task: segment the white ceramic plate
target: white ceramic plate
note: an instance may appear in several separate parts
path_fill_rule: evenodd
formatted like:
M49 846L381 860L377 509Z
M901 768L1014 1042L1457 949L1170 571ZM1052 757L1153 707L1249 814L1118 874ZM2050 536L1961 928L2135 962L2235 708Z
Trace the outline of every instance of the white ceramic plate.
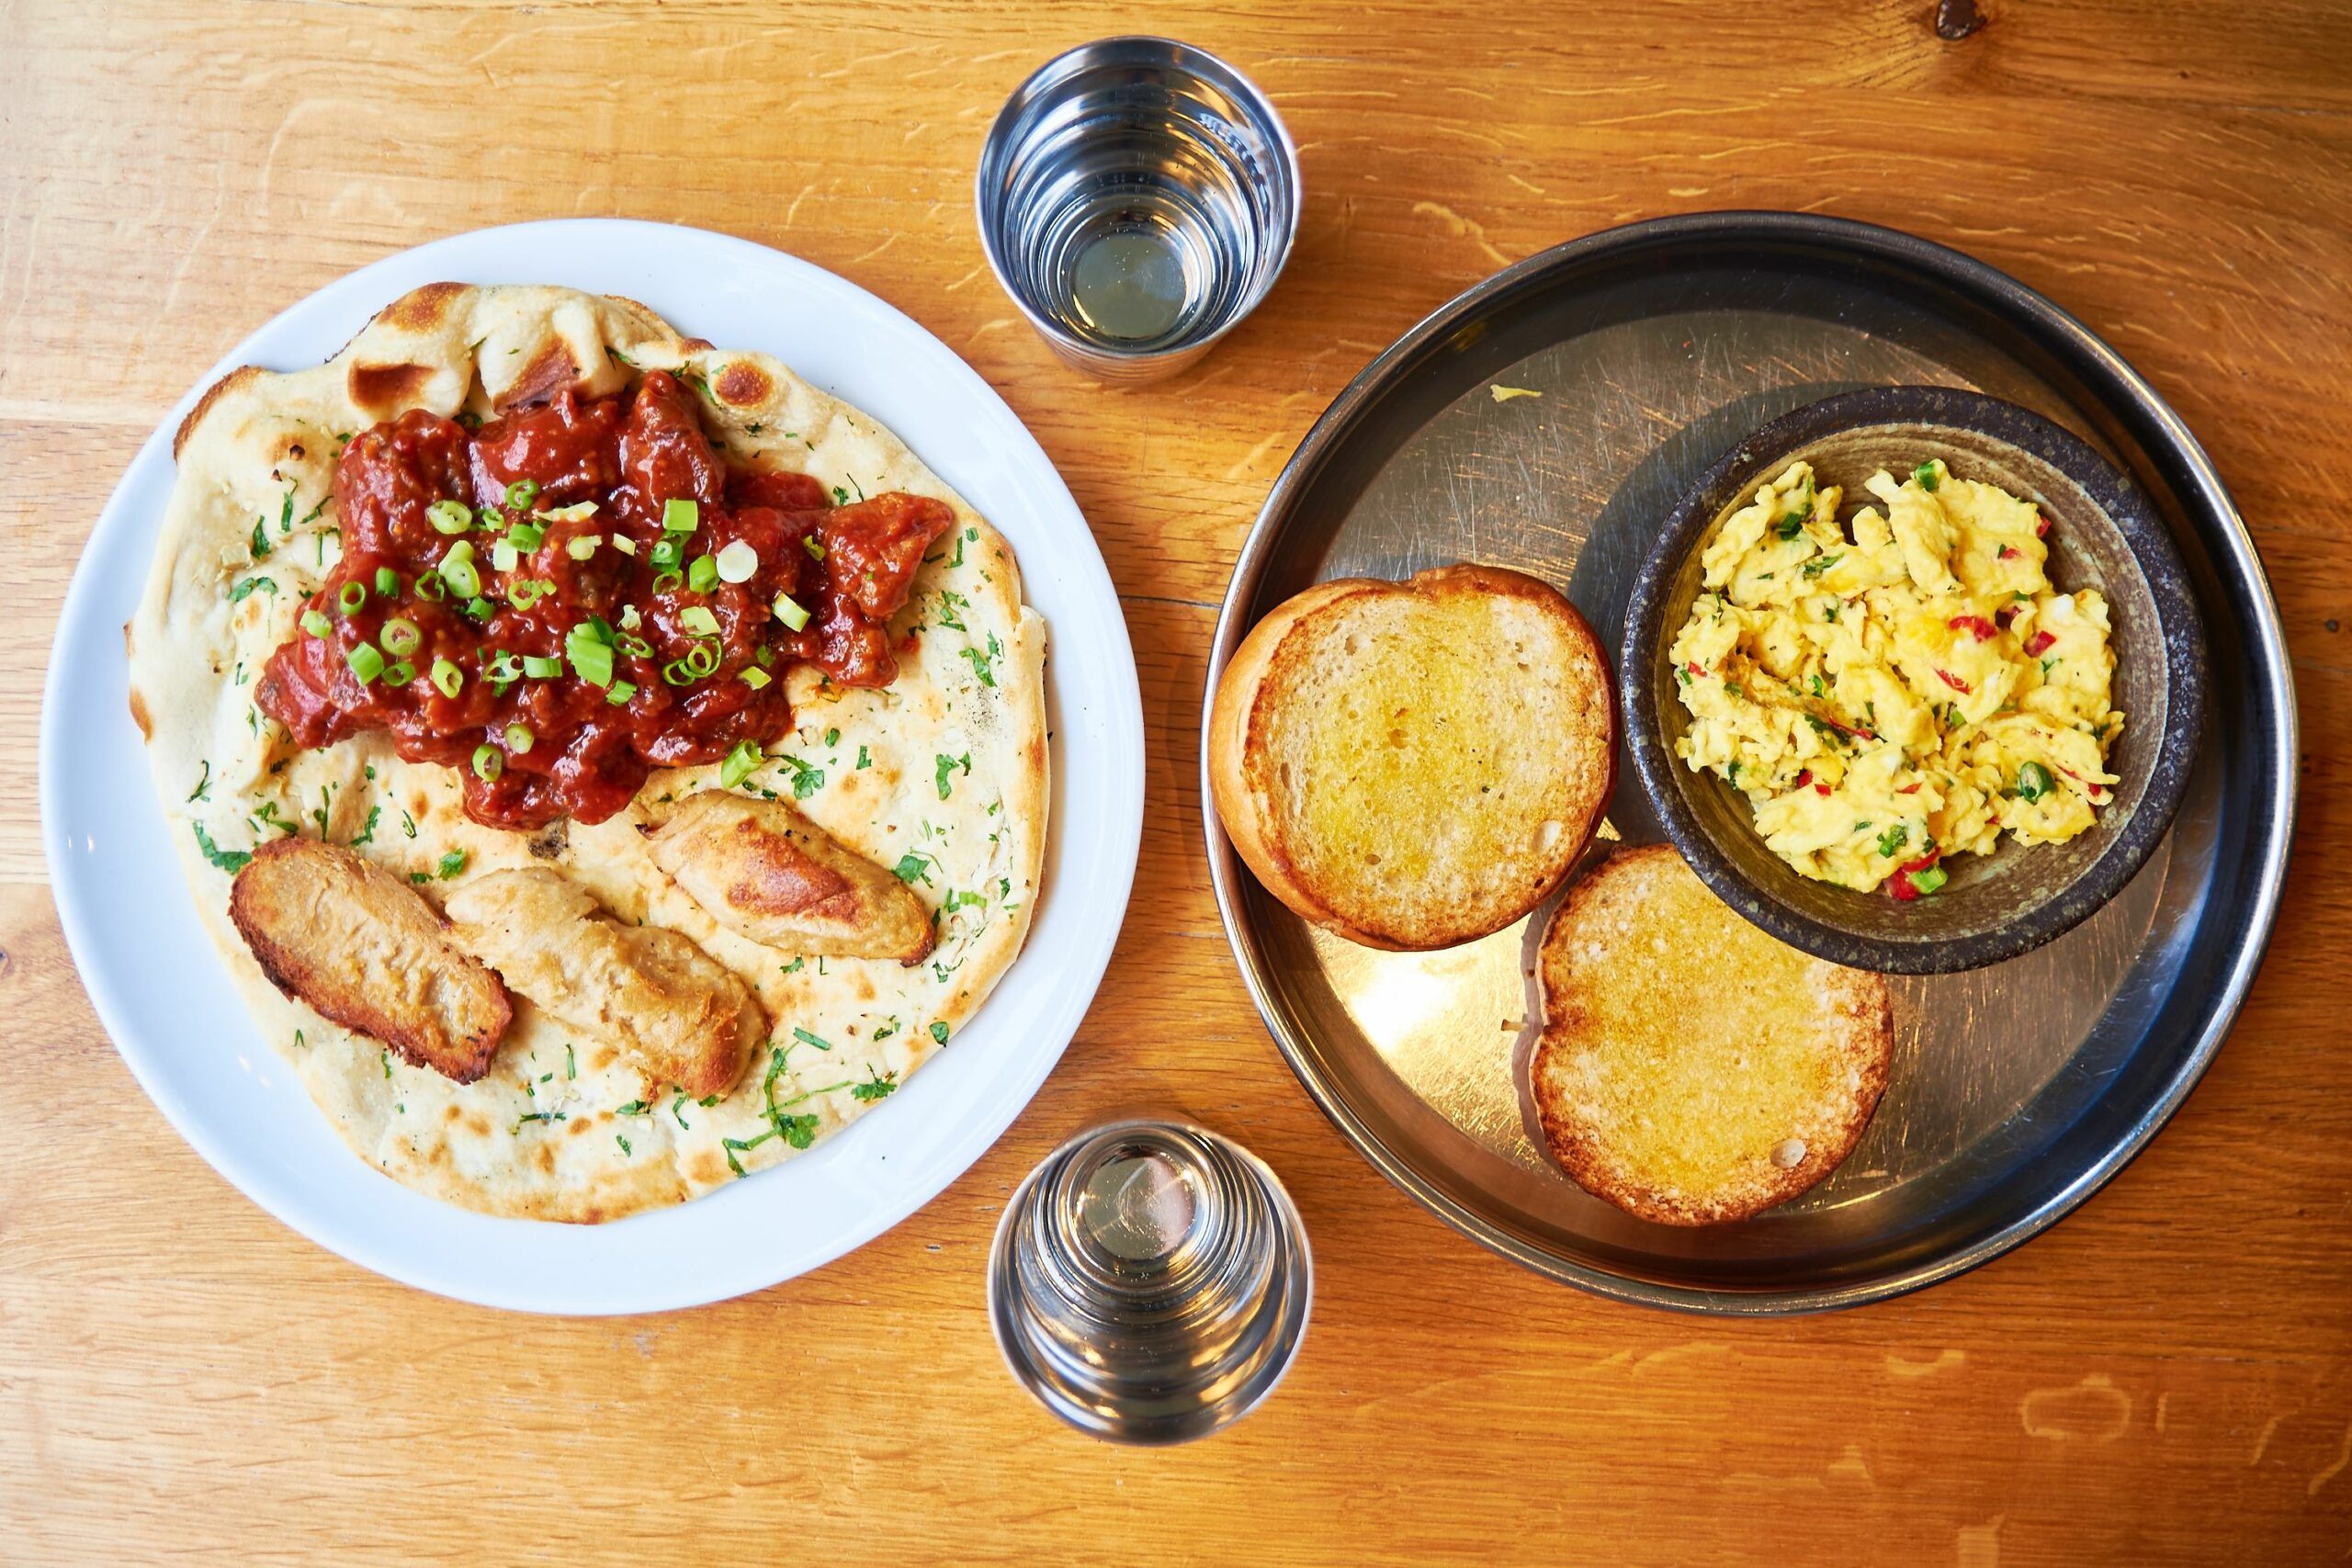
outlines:
M1054 468L1006 404L941 342L888 303L805 262L729 236L641 221L564 220L494 229L442 240L377 262L325 288L262 327L183 399L141 448L103 513L73 580L52 651L40 733L40 798L50 869L64 932L96 1010L138 1081L197 1151L257 1203L315 1242L382 1274L444 1295L514 1309L577 1314L657 1311L723 1299L795 1277L872 1239L936 1195L997 1139L1064 1052L1102 977L1125 912L1138 850L1143 796L1142 721L1132 650L1113 586L1083 518ZM1029 601L1048 623L1052 806L1042 900L1023 953L975 1019L890 1103L801 1157L685 1204L591 1228L485 1217L411 1192L350 1154L253 1025L194 910L129 712L122 629L141 592L175 472L169 438L202 388L242 363L291 370L329 359L378 309L413 287L438 280L554 283L641 300L684 332L728 346L765 351L887 424L1013 543Z

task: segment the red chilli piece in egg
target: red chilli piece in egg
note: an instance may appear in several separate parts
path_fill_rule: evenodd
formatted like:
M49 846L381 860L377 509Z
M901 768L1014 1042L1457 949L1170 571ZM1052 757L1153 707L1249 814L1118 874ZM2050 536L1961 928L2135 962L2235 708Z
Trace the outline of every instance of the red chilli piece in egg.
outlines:
M2029 657L2038 657L2055 642L2055 636L2046 631L2037 631L2024 644L2024 650Z
M1992 622L1984 617L1972 615L1965 615L1952 617L1948 622L1949 629L1966 632L1978 640L1989 640L1996 635L1996 628Z
M1964 694L1973 694L1973 688L1970 684L1948 671L1938 668L1936 673L1939 679L1951 688Z

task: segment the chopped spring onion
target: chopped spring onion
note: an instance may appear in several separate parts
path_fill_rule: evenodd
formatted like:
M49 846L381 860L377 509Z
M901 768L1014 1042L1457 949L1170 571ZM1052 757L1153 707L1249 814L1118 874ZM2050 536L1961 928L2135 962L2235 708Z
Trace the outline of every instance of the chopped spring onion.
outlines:
M412 662L406 660L401 660L386 666L381 678L387 685L395 687L405 686L414 676L414 668Z
M490 600L478 594L466 602L461 607L464 614L470 619L478 623L487 621L494 612L495 607Z
M509 521L503 510L493 504L481 509L476 515L479 525L493 531L505 529Z
M611 540L613 547L622 554L634 557L637 552L637 542L625 535L615 534Z
M507 538L518 551L527 552L537 549L544 539L545 530L544 525L517 522L508 532Z
M553 585L544 581L525 579L508 584L509 602L516 608L526 610L532 608L541 598L553 592Z
M379 567L374 577L375 592L379 596L390 598L398 596L401 580L398 573L390 567Z
M557 508L542 510L537 515L549 521L572 522L584 521L596 514L599 504L592 501L585 501Z
M623 630L631 631L638 630L641 623L639 612L634 604L624 604L618 617L618 625ZM616 537L616 544L620 542Z
M620 652L635 657L650 657L652 650L650 644L643 638L633 634L624 632L616 637L615 645Z
M367 587L356 581L350 581L344 584L338 591L336 601L339 609L347 615L355 613L364 605L368 596Z
M747 668L741 672L741 679L754 691L761 690L770 684L772 678L766 671L756 666Z
M699 509L696 501L673 499L665 502L662 522L665 533L686 534L696 530L699 521Z
M608 688L614 678L614 649L609 644L581 637L577 626L566 643L566 655L575 673L589 683Z
M682 611L680 616L681 624L699 636L718 636L719 626L715 614L707 606L692 605Z
M805 549L812 559L820 562L826 558L827 552L825 547L813 535L804 536L803 543Z
M1915 469L1914 478L1924 490L1932 492L1938 489L1939 478L1935 460L1920 463ZM1942 885L1939 880L1937 885Z
M757 743L747 739L739 743L726 757L721 767L720 781L723 787L732 788L741 784L764 761L764 757Z
M2028 761L2019 768L2017 789L2018 795L2030 803L2037 802L2055 787L2055 781L2047 768L2038 761Z
M656 593L673 592L684 585L684 573L673 569L659 572L650 584L651 591Z
M405 656L416 652L422 642L422 632L414 622L404 617L390 617L384 622L379 632L379 638L385 649L396 657Z
M583 535L576 536L566 542L565 550L569 558L577 561L584 561L593 558L604 538L599 535Z
M719 580L715 558L706 555L695 558L687 569L687 587L694 592L706 594L715 591Z
M493 545L491 557L492 566L500 571L510 572L515 570L520 562L520 552L510 537L499 540Z
M1911 885L1920 896L1932 894L1947 884L1950 875L1939 864L1910 874Z
M447 590L436 571L429 570L415 577L412 586L420 598L437 602L446 598Z
M522 660L523 671L526 676L535 679L548 679L559 677L562 673L563 662L560 658L541 656L526 656Z
M507 750L516 754L529 753L536 742L535 733L526 726L520 723L510 723L504 728L503 738Z
M810 618L810 612L786 593L778 592L771 604L775 616L792 631L798 632L806 627Z
M720 653L716 639L695 642L683 660L690 674L697 678L705 677L716 672L720 661Z
M775 657L773 649L763 643L754 647L753 659L762 669L773 669Z
M540 488L536 481L526 479L515 481L508 486L505 494L506 506L514 510L526 510L537 497Z
M683 544L676 538L665 538L655 543L650 548L648 557L649 563L660 572L681 568L684 559Z
M306 609L299 618L301 629L314 637L326 638L330 634L332 624L328 616L315 609Z
M492 658L484 670L485 676L495 682L510 682L521 677L524 671L516 656L503 649L494 649Z
M504 770L504 757L495 746L484 744L476 749L471 757L471 768L476 776L486 782L495 780Z
M453 536L464 533L473 525L473 512L464 502L444 498L432 503L426 509L427 520L435 530L442 535Z
M610 705L624 705L635 694L638 689L635 683L626 681L615 681L607 692L606 700Z
M380 652L371 644L362 642L354 646L346 653L346 663L363 685L371 683L383 673L387 662Z
M464 677L458 666L446 658L436 658L430 666L429 676L432 684L445 697L455 698L462 688Z
M759 560L756 551L746 541L737 540L729 543L718 552L716 558L718 574L722 581L731 583L741 583L749 581L758 570Z
M439 567L440 576L451 592L469 599L479 597L482 591L480 572L473 557L473 550L469 542L461 541L448 551Z
M662 677L666 683L675 686L681 686L690 683L695 677L687 668L684 660L673 660L663 665L661 671Z

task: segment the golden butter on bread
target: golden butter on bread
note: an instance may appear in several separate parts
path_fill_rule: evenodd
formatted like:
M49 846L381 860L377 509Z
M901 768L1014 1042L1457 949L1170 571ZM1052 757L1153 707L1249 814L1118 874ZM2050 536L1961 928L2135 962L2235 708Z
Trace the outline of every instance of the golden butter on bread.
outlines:
M1893 1037L1889 992L1883 976L1838 966L1792 949L1726 908L1668 844L1614 852L1572 887L1547 928L1539 967L1545 1021L1530 1064L1531 1089L1551 1155L1586 1190L1643 1218L1676 1225L1738 1220L1799 1195L1835 1169L1859 1141L1886 1085Z
M1221 678L1209 725L1209 776L1219 817L1238 851L1268 890L1303 918L1364 946L1421 951L1464 943L1512 924L1555 889L1588 845L1606 809L1613 782L1616 718L1609 666L1589 627L1565 597L1544 581L1499 568L1460 565L1421 572L1404 583L1350 579L1320 584L1277 607L1245 637Z

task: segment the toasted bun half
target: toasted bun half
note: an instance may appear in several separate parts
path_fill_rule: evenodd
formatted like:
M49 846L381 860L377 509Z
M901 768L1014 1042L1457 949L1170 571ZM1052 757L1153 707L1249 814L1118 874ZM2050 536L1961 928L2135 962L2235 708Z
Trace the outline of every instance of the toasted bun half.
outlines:
M1575 886L1554 916L1541 949L1544 1026L1530 1062L1531 1087L1551 1155L1585 1189L1645 1220L1689 1226L1742 1219L1803 1193L1845 1160L1866 1127L1886 1085L1894 1030L1884 977L1832 964L1789 948L1724 906L1668 844L1614 852Z
M1392 950L1439 950L1484 936L1518 921L1560 885L1589 843L1609 803L1614 777L1616 712L1610 666L1585 621L1559 592L1535 578L1498 568L1462 565L1421 572L1405 583L1347 579L1316 586L1277 607L1250 631L1222 674L1210 718L1208 771L1218 814L1236 848L1266 888L1303 918L1362 945Z

